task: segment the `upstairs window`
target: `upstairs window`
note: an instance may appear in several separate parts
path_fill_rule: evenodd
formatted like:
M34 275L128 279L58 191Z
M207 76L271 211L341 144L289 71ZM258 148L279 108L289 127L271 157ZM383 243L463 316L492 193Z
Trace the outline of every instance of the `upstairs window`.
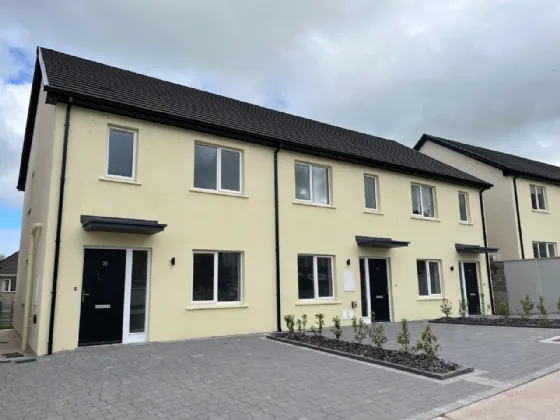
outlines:
M200 144L195 144L194 179L194 187L204 189L240 193L242 184L241 181L241 152L224 148Z
M373 176L364 175L365 205L366 209L371 210L378 211L377 194L377 178Z
M411 184L413 215L421 217L430 218L435 218L435 211L434 188L430 186L423 185L417 184Z
M15 292L16 290L16 279L14 278L4 278L6 279L2 279L1 287L1 291L4 292Z
M546 188L533 185L532 184L530 188L531 192L532 209L536 210L545 211L547 210L545 191Z
M551 258L557 256L556 247L556 243L538 242L533 242L533 248L534 258Z
M459 207L460 221L466 223L470 222L469 221L469 209L468 194L464 192L459 192L458 195L459 203Z
M296 199L299 200L320 204L330 204L329 183L329 179L328 168L324 167L301 163L296 163L295 168Z
M109 129L107 163L106 176L111 177L129 179L135 179L136 151L136 133L132 131L110 127Z

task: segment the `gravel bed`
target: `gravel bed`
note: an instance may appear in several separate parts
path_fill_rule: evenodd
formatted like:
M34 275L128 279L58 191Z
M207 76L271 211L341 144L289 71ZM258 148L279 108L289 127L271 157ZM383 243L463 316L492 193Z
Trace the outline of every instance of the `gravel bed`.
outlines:
M546 319L534 318L524 319L516 317L504 318L493 318L471 317L466 317L462 318L452 317L447 318L443 317L429 321L434 323L457 324L467 325L490 326L524 327L541 328L560 328L560 319Z
M441 374L452 372L463 367L459 365L439 358L431 358L423 354L405 354L397 350L381 349L375 347L371 345L337 340L321 336L314 336L298 333L277 333L273 336L284 339L315 346L322 348L377 360L427 372Z

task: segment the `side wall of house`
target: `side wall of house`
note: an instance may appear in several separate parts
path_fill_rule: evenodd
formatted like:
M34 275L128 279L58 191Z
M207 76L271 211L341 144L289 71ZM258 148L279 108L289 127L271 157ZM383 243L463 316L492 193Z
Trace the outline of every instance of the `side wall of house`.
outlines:
M34 278L34 287L30 314L29 345L36 353L42 353L39 338L39 332L44 327L40 324L46 319L40 316L44 305L44 295L50 292L42 283L52 275L52 245L54 241L54 224L52 224L51 197L51 186L57 166L53 164L53 149L55 130L56 106L45 104L46 94L41 85L34 132L26 182L22 216L22 222L18 266L17 287L14 312L14 328L22 335L28 262L29 238L32 227L36 222L44 225L37 238ZM32 321L36 314L36 322Z
M495 185L483 193L488 241L490 247L499 248L502 259L516 259L521 257L519 236L518 231L512 178L503 176L502 171L486 164L473 159L427 140L420 151L447 164Z

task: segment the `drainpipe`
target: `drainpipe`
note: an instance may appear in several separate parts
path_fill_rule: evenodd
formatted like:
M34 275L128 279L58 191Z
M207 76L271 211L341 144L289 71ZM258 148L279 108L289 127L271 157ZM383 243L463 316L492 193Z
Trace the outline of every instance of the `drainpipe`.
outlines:
M483 192L489 188L485 188L479 191L479 196L481 215L482 219L483 235L483 243L485 248L487 248L488 244L486 228L486 222L484 208L483 196ZM490 259L487 252L485 253L486 265L487 277L489 285L489 291L492 314L496 314L495 313L493 294L493 288L491 275L490 264Z
M513 179L514 193L514 197L516 210L519 238L521 251L521 255L522 259L525 259L525 256L523 242L523 236L521 222L519 206L518 193L517 187L516 180L519 176L515 176Z
M70 119L71 110L73 101L72 97L69 97L66 112L64 132L62 158L59 193L57 223L56 232L54 262L52 288L50 313L48 343L48 355L52 354L53 348L56 302L58 274L60 252L61 230L63 209L65 178L67 162L68 140L69 135Z
M277 331L281 333L281 291L280 262L279 219L279 198L278 175L278 153L280 148L278 145L274 152L274 184L275 228L275 248L276 270L276 309L277 327Z
M44 224L40 223L35 223L32 227L29 237L28 244L29 244L27 260L27 266L26 281L24 310L23 325L21 350L26 351L28 346L30 313L31 303L34 286L34 273L36 254L36 241L37 235L41 230Z

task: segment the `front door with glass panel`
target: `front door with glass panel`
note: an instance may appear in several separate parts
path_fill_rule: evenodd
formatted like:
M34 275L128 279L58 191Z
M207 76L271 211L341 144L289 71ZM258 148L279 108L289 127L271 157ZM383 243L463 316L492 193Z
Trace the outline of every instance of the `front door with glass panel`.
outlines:
M460 262L460 274L461 278L463 299L467 299L468 311L469 315L480 314L480 299L478 275L478 266L476 262Z
M96 249L84 249L83 281L82 286L80 326L78 345L83 346L102 344L140 342L147 341L147 324L149 285L149 251L145 250L119 249Z
M386 259L362 258L360 261L360 265L362 312L362 317L369 321L372 312L375 312L375 321L390 321L390 296L388 276L388 264Z

